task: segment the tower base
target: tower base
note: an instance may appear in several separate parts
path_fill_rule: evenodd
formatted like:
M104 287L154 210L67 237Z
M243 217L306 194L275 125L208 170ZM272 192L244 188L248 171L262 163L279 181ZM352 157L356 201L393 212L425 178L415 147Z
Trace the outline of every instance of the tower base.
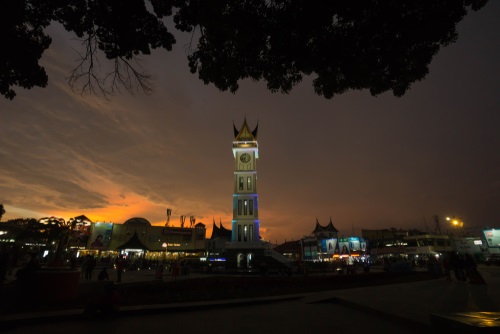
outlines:
M243 242L227 242L224 256L226 259L226 270L230 271L256 273L265 273L269 271L275 271L290 270L292 265L292 261L272 249L271 245L267 242L255 242L251 243Z

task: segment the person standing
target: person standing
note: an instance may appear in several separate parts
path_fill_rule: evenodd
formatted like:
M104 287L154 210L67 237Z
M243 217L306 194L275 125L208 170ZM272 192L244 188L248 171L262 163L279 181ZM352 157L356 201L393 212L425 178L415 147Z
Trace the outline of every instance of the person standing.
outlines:
M465 254L464 264L466 275L469 281L469 283L474 284L486 284L486 283L481 275L477 269L477 265L473 257L468 253Z
M163 277L163 273L164 269L163 264L160 264L157 268L155 274L155 278L158 279L162 279Z
M87 280L91 280L92 278L93 271L96 265L96 261L95 257L91 255L87 255L87 263L86 268L85 277Z
M12 246L10 254L10 261L9 266L8 275L12 275L14 269L17 265L20 249L18 244L16 243Z
M174 262L172 272L172 276L174 279L178 279L176 278L178 277L180 273L180 269L181 269L179 264L176 260L176 262Z
M451 260L450 258L451 265L453 268L457 281L466 281L467 279L465 272L464 266L464 262L457 252L455 252L451 254Z
M8 272L10 263L10 255L6 245L2 245L2 246L0 250L0 285L4 281Z
M21 283L25 283L31 281L29 280L33 279L34 275L41 267L40 261L39 261L37 253L32 253L30 257L30 259L24 268L19 269L16 273L17 280Z
M445 256L442 261L442 265L445 277L447 281L452 281L451 274L450 262L447 256Z
M119 256L116 261L115 266L116 264L117 277L117 281L115 282L119 283L121 282L123 269L124 269L125 261L123 258L123 255L119 255Z
M84 257L83 258L81 268L81 277L83 280L84 276L86 278L87 273L88 259L89 259L88 255Z
M98 276L98 281L102 281L104 280L108 281L109 280L109 276L107 271L106 268L107 267L103 267L99 273Z

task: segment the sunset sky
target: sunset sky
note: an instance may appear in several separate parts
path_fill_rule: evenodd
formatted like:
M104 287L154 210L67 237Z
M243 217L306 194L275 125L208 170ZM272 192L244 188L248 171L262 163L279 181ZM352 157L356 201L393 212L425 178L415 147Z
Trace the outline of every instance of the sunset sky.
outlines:
M331 220L344 237L368 228L413 228L433 230L432 216L458 215L467 226L500 227L500 1L490 1L481 11L471 13L458 25L459 37L457 42L440 51L431 64L429 75L399 99L388 93L373 98L367 91L353 91L329 100L314 94L311 82L314 78L307 78L288 95L268 92L264 84L244 80L236 94L221 92L211 85L206 85L189 72L185 51L188 36L180 34L172 52L157 52L143 59L143 67L155 77L155 91L151 94L116 94L108 100L93 96L83 96L71 90L66 80L77 59L74 48L79 46L59 26L51 26L53 42L42 61L49 75L49 85L46 89L17 90L17 97L12 101L1 98L0 173L0 201L7 209L3 219L55 216L66 219L83 214L95 221L122 223L131 217L142 217L157 225L165 224L167 207L172 209L171 225L180 226L179 215L192 216L211 229L213 220L231 229L233 182L233 121L239 129L245 116L251 128L259 124L258 194L262 237L273 242L296 239L311 233L317 218L323 226Z

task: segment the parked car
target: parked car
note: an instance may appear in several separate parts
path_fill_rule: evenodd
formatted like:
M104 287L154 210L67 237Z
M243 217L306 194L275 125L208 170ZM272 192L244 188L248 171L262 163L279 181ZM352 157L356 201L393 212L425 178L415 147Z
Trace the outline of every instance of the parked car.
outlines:
M492 264L496 265L500 265L500 254L492 254L488 256L487 256L484 262L486 265L490 265Z

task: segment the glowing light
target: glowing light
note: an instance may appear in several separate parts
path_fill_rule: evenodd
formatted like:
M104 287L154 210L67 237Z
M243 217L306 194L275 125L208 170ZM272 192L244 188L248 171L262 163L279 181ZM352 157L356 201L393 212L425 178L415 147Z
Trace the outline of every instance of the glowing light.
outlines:
M452 217L446 217L446 220L450 222L452 226L457 227L463 227L464 224L462 220L458 218Z

